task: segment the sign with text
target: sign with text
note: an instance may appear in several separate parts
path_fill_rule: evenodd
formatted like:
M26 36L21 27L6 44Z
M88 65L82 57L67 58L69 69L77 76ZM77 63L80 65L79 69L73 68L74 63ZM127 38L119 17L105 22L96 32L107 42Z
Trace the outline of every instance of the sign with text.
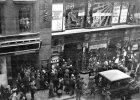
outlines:
M4 56L2 57L1 55L0 60L0 85L4 85L4 86L8 85L7 74L6 62L6 58Z
M119 2L114 2L114 5L112 19L112 24L118 24L119 22L120 13L121 7L121 3Z
M64 26L63 21L63 4L61 3L56 3L58 4L53 4L52 7L52 29L53 33L55 31L62 31L63 29L63 24Z
M89 50L102 48L107 48L107 44L99 44L97 45L93 45L89 46Z
M127 22L127 18L128 12L129 2L122 2L122 6L120 18L120 23L126 23Z

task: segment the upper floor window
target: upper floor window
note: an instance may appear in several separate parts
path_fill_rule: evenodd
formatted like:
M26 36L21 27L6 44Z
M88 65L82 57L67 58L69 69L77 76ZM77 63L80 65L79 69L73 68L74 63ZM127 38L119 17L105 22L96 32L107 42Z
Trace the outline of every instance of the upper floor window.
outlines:
M0 34L3 34L4 30L4 21L3 12L3 8L1 4L0 6Z
M2 34L2 19L1 8L0 9L0 34Z
M21 32L25 32L33 30L32 29L32 20L33 22L32 13L33 15L32 8L33 8L32 5L21 5L19 6L18 17L18 24L20 33Z

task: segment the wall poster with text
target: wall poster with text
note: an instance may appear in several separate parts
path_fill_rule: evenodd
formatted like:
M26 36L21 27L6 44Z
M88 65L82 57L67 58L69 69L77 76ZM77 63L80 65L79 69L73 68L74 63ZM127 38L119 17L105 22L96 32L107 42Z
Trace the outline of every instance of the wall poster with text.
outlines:
M63 9L63 3L55 3L57 4L53 4L52 7L52 30L53 32L58 31L63 31L63 26L64 28L63 24L64 26L63 21L63 11L64 7Z
M8 85L7 74L7 70L6 61L6 57L2 56L0 58L0 85L2 85L4 86Z
M111 20L113 8L113 4L110 2L97 2L90 0L88 2L87 14L86 23L86 27L95 28L99 27L103 27L110 26L111 24Z
M122 2L121 12L120 17L120 23L126 23L127 21L128 10L129 6L129 2Z
M112 19L112 24L118 24L119 23L119 19L121 10L121 2L114 2L113 12Z

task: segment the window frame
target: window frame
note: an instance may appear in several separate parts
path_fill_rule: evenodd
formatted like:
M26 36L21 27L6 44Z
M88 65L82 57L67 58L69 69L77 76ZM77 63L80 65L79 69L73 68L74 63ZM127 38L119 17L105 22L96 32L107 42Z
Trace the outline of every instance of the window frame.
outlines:
M5 30L5 25L4 12L4 7L3 6L5 5L1 4L0 5L0 13L1 21L0 19L1 25L0 24L1 28L2 31L0 33L1 35L4 34Z
M27 32L32 32L34 28L33 29L34 24L34 20L35 20L33 16L34 16L34 4L32 3L20 3L16 4L17 13L16 16L16 28L18 33L24 33L20 30L19 19L19 14L20 8L25 7L29 7L30 9L30 27L29 31L24 31Z

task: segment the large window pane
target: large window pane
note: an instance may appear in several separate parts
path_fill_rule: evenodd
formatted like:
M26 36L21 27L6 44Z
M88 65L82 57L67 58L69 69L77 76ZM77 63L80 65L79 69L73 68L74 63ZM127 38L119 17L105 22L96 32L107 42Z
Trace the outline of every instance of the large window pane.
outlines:
M19 9L19 28L20 32L24 32L32 30L31 29L31 18L32 20L31 15L31 6L21 6Z

